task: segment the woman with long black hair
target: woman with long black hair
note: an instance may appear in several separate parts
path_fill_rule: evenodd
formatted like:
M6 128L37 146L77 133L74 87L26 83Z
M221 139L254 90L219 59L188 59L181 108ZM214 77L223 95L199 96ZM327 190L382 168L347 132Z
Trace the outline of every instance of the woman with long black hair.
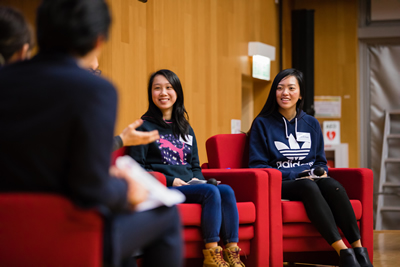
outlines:
M138 130L147 131L158 130L161 138L153 143L129 148L129 154L147 170L161 172L166 176L167 186L172 187L182 192L186 197L186 203L202 203L202 213L201 224L205 247L203 253L205 257L203 267L223 266L238 267L244 266L239 257L240 249L237 245L238 239L238 214L234 192L228 185L221 185L215 186L207 183L192 185L187 184L192 180L204 180L199 163L197 144L194 132L188 121L188 116L184 104L183 90L178 76L172 71L164 69L152 74L149 80L148 89L148 95L149 107L147 111L142 117L144 123ZM221 235L225 246L225 250L218 246L219 235Z
M305 207L309 219L325 239L336 251L340 256L340 266L352 267L363 266L372 266L366 249L361 246L359 228L351 205L345 190L341 184L332 178L314 179L310 175L298 180L302 172L311 172L318 167L325 169L321 177L327 177L328 169L324 149L323 137L319 123L314 117L308 115L302 111L304 101L305 91L303 74L295 69L287 69L280 72L274 79L268 98L262 110L253 122L249 140L249 168L275 168L282 172L282 198L291 200L302 201ZM339 226L353 248L347 248L336 227Z

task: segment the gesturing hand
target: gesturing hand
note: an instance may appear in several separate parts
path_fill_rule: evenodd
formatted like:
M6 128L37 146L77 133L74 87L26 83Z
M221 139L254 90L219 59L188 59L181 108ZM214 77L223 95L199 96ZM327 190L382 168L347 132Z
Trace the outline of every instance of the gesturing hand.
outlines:
M136 129L143 124L143 120L142 119L138 119L126 127L119 136L121 137L124 146L131 146L142 145L147 144L159 139L159 134L157 130L154 130L149 132L137 131Z

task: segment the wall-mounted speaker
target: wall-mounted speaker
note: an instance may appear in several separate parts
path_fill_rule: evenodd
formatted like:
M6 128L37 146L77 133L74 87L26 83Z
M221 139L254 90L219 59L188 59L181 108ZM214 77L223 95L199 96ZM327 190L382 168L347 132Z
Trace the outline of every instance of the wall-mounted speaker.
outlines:
M292 67L303 72L304 76L304 83L306 90L306 95L304 96L304 105L303 110L308 114L314 116L315 112L314 107L314 10L292 10Z

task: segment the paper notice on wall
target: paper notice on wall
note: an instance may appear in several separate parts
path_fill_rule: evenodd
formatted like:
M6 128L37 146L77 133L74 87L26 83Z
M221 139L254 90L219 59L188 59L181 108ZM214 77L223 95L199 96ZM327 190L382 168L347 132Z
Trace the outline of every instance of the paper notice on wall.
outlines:
M341 118L341 96L315 96L314 99L315 117L320 118Z

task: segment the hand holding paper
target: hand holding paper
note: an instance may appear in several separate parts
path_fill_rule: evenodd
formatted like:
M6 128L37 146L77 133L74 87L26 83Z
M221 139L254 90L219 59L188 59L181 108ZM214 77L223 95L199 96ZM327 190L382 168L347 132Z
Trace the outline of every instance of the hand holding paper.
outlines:
M140 203L136 205L136 211L142 211L152 209L164 205L169 207L183 202L185 201L185 196L180 192L176 190L167 188L147 172L135 161L129 156L123 156L116 159L116 166L121 170L126 171L129 177L142 186L148 191L148 197L145 201Z
M133 208L137 205L145 201L148 197L148 192L141 184L130 178L128 173L124 170L119 169L115 166L111 166L109 171L111 176L121 179L123 179L127 182L128 186L127 199Z

